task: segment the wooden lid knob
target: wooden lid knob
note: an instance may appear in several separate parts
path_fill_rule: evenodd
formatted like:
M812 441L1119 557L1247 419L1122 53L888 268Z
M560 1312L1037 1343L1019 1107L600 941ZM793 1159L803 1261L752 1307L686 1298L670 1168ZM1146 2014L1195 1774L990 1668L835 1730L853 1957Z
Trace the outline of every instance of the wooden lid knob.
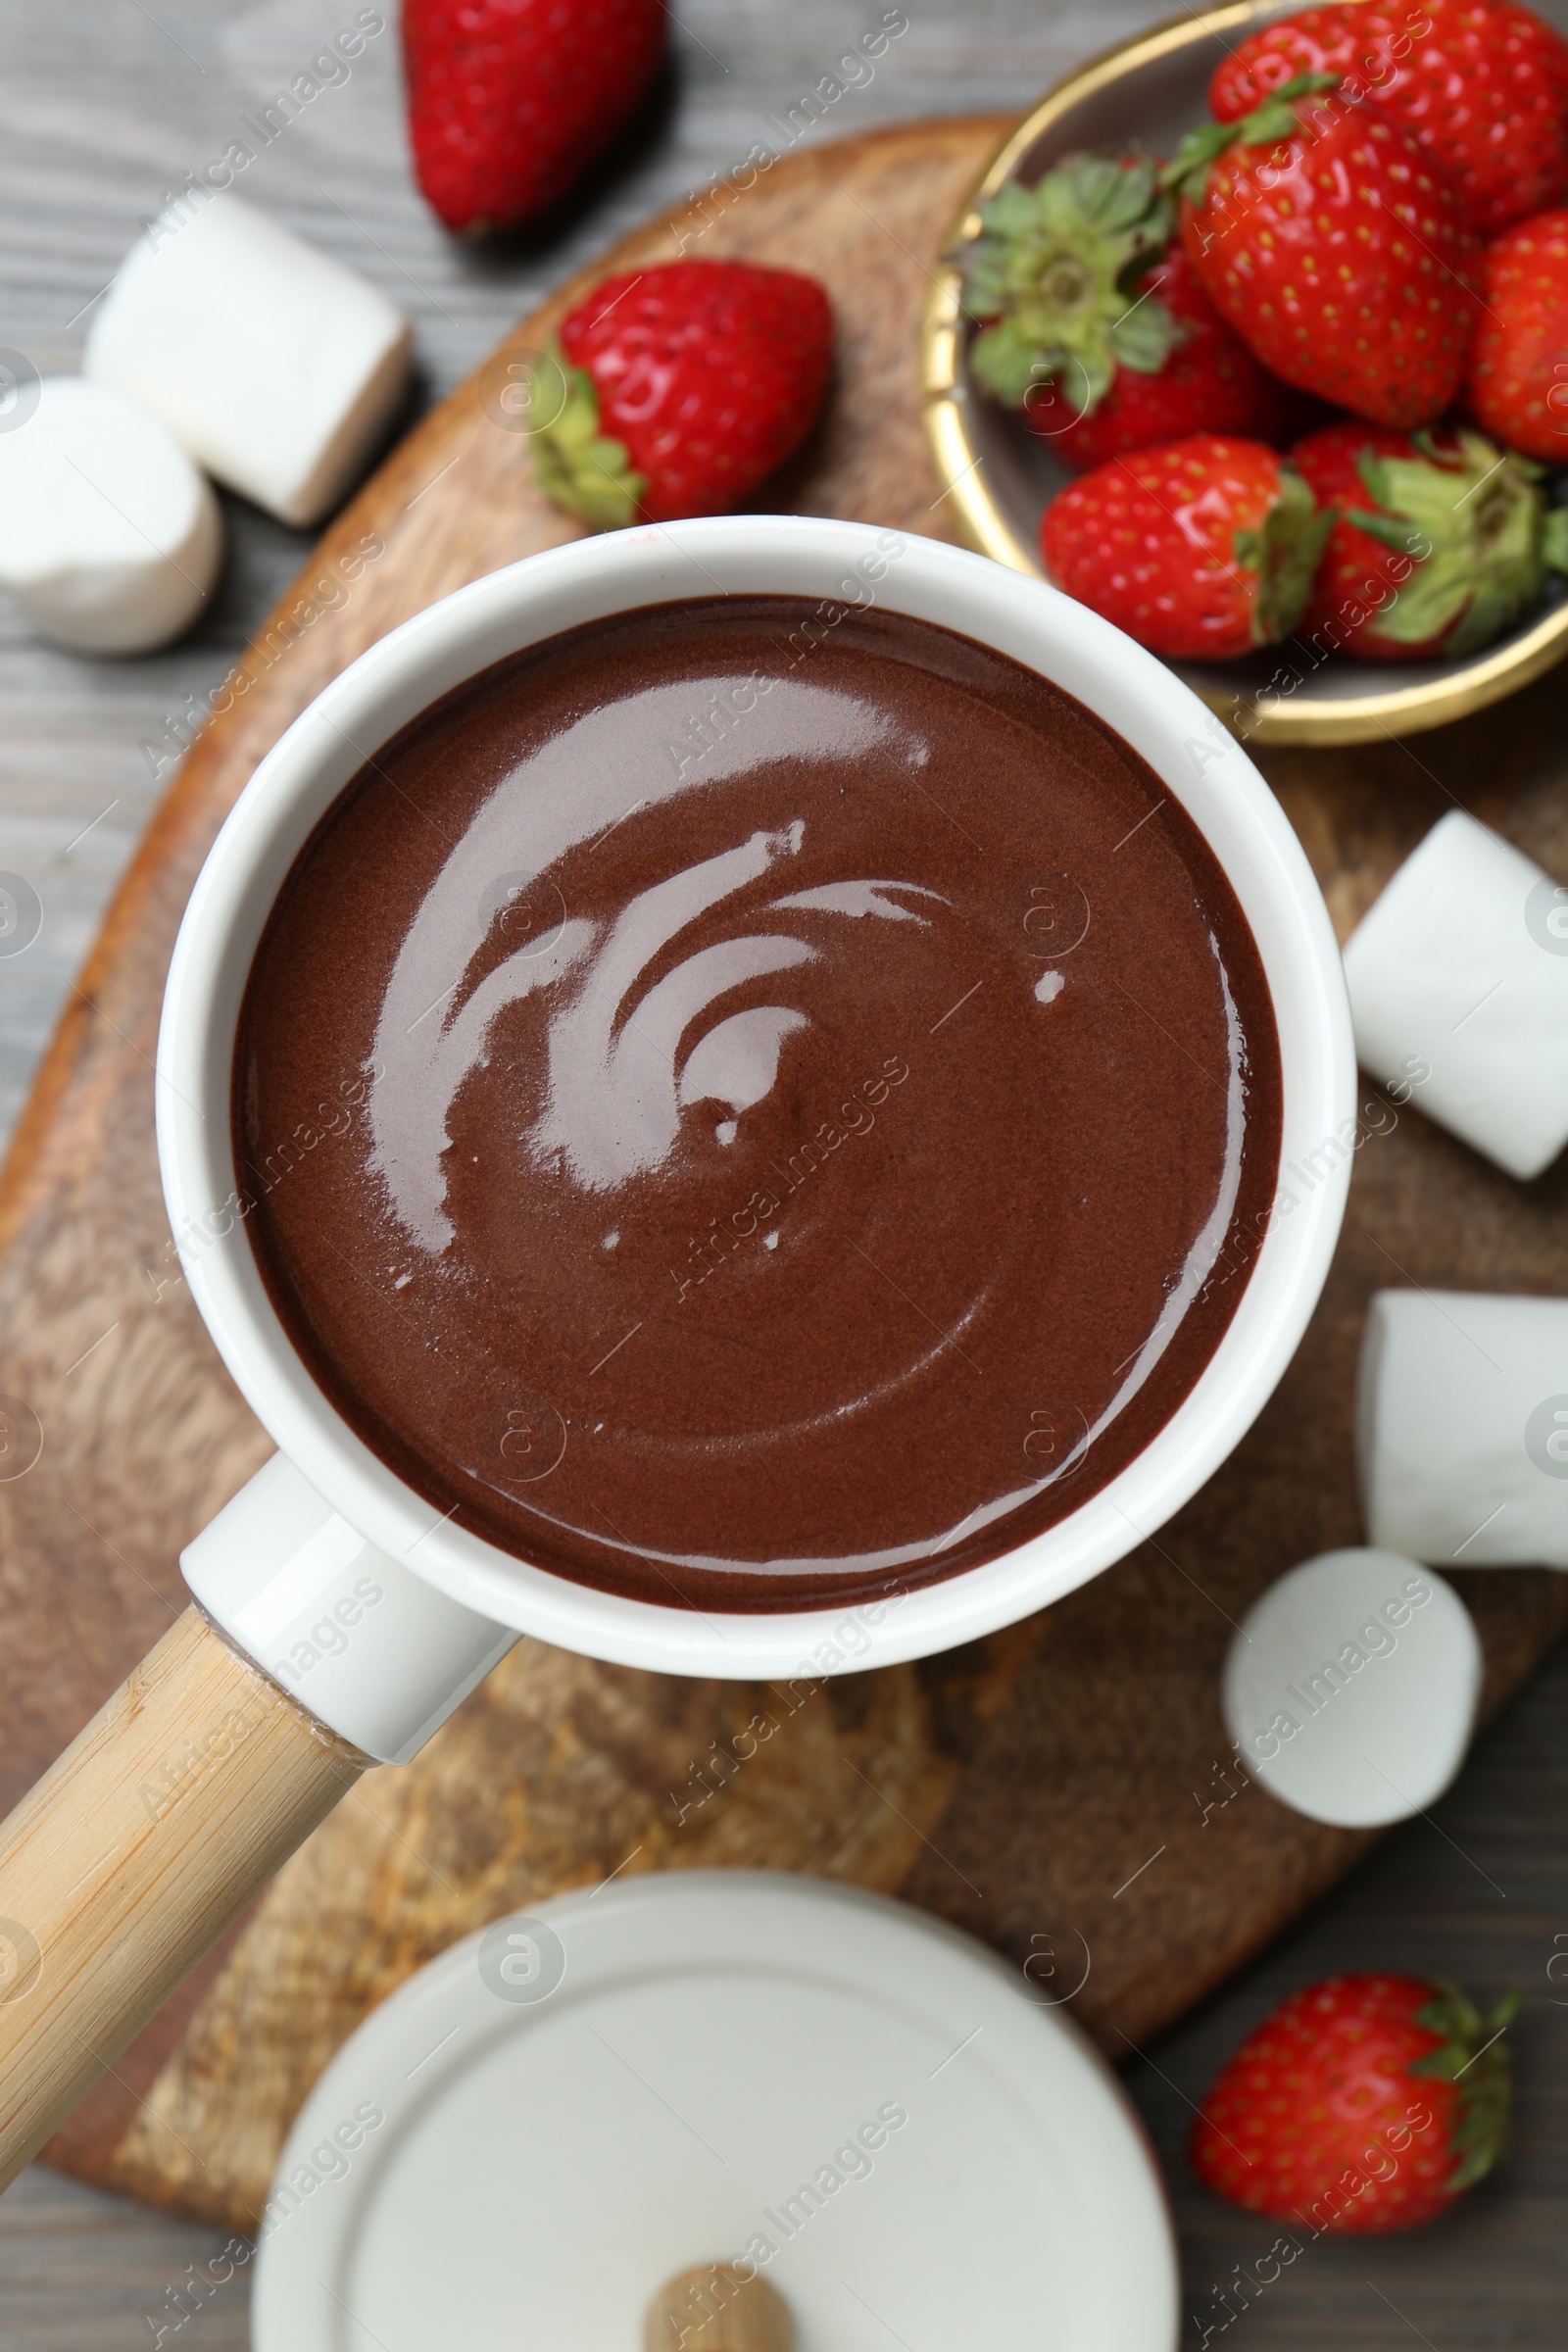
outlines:
M728 2264L715 2263L683 2271L665 2283L647 2308L644 2335L645 2352L792 2352L796 2336L786 2304L774 2288L757 2272L744 2278Z

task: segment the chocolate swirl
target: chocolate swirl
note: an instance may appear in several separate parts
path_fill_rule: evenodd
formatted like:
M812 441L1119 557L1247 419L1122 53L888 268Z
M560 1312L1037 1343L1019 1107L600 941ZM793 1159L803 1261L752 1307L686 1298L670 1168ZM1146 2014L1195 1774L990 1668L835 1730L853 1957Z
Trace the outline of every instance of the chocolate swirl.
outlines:
M246 1223L274 1301L318 1382L365 1439L440 1509L558 1572L667 1603L777 1609L828 1592L848 1599L955 1571L1050 1523L1130 1459L1192 1385L1230 1316L1276 1176L1278 1050L1255 945L1205 844L1128 749L1043 680L942 630L869 612L808 641L789 600L736 599L660 609L555 640L446 698L364 770L316 834L280 898L248 983L236 1062L236 1148L252 1188ZM349 1111L318 1132L318 1103Z

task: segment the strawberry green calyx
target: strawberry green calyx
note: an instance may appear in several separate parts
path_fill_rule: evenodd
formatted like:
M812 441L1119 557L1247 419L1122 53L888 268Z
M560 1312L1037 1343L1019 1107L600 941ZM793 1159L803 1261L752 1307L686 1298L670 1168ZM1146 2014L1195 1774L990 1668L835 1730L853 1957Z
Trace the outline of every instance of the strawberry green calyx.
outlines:
M627 527L638 519L638 504L646 488L645 478L632 467L625 444L599 433L599 402L594 382L586 370L557 363L565 386L565 400L556 417L534 435L539 485L553 501L583 517L596 531Z
M1399 645L1423 645L1441 639L1444 653L1459 657L1483 649L1540 595L1548 564L1559 569L1557 555L1568 554L1568 527L1545 514L1539 465L1501 450L1479 433L1464 427L1457 433L1457 449L1443 449L1425 432L1412 437L1424 455L1411 459L1363 454L1358 468L1378 511L1348 510L1346 519L1390 547L1415 559L1415 567L1368 631Z
M1442 2045L1409 2065L1410 2074L1455 2082L1459 2098L1451 2136L1459 2161L1446 2187L1456 2195L1488 2175L1508 2151L1511 2101L1511 2062L1503 2034L1519 2006L1519 1993L1508 1993L1489 2015L1482 2015L1450 1980L1438 1980L1438 1997L1417 2012L1416 2023L1443 2036Z
M972 347L971 364L978 380L1007 407L1022 408L1032 388L1059 376L1084 415L1109 391L1117 367L1154 374L1164 364L1183 330L1154 296L1134 299L1131 282L1162 254L1174 230L1170 208L1158 191L1153 164L1087 156L1054 169L1032 188L1012 181L980 210L984 232L971 247L965 265L965 308L984 327Z
M1544 526L1542 544L1543 560L1547 569L1560 573L1568 573L1568 509L1560 506L1548 510Z
M1229 122L1207 122L1186 134L1176 154L1160 174L1160 186L1166 193L1184 195L1197 204L1202 199L1211 163L1231 146L1273 146L1295 134L1299 127L1292 102L1299 97L1340 87L1341 75L1329 73L1304 73L1292 77L1243 120Z
M1255 644L1271 644L1291 635L1304 608L1335 518L1335 509L1319 509L1306 482L1293 466L1281 466L1279 495L1260 526L1238 529L1233 544L1237 565L1258 574L1258 590L1251 616Z

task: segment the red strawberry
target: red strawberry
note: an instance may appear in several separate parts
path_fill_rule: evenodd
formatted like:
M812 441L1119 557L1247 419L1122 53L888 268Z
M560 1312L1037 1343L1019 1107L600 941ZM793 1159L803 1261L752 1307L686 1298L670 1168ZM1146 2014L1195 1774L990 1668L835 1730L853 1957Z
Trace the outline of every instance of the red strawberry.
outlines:
M1054 583L1152 650L1171 658L1232 658L1290 634L1299 616L1333 516L1316 513L1304 481L1270 449L1253 441L1201 435L1119 457L1059 492L1043 516L1042 543L1046 568Z
M544 408L559 411L537 435L541 482L551 496L600 528L730 511L794 451L813 423L827 388L832 363L833 318L827 297L815 280L788 271L739 262L686 261L604 280L563 320L560 339L567 365L557 386L537 389Z
M1032 189L1012 181L982 209L983 233L968 254L965 274L966 307L984 325L970 352L976 378L1053 445L1065 465L1088 468L1125 451L1207 429L1269 439L1285 420L1280 390L1214 310L1174 236L1174 217L1150 162L1128 157L1080 159L1049 172Z
M1347 96L1356 100L1367 90L1443 166L1475 224L1489 235L1557 199L1568 185L1568 46L1544 20L1508 0L1339 0L1272 23L1244 38L1215 72L1209 90L1211 111L1219 121L1239 120L1294 75L1329 72L1343 76Z
M1287 437L1297 402L1292 392L1264 369L1239 335L1221 318L1203 289L1182 245L1173 242L1163 257L1134 283L1133 299L1159 303L1176 323L1179 335L1163 368L1152 375L1121 368L1102 404L1054 436L1054 447L1071 466L1087 468L1131 450L1205 431L1277 443ZM1033 429L1051 432L1049 401L1030 398L1026 413Z
M402 31L412 142L416 174L425 197L448 229L469 232L509 227L537 215L564 193L633 113L664 55L667 19L659 0L404 0Z
M1462 373L1475 307L1469 279L1477 245L1454 192L1432 160L1371 101L1352 107L1339 93L1312 89L1303 75L1236 125L1208 124L1190 134L1164 177L1182 191L1181 235L1205 290L1266 367L1289 382L1379 422L1407 427L1429 420L1449 405Z
M1547 564L1560 564L1568 512L1545 513L1537 467L1469 430L1404 433L1345 420L1298 441L1291 457L1321 506L1339 510L1302 626L1322 644L1371 659L1396 661L1468 655L1489 644L1540 597Z
M1506 2151L1511 2067L1501 2035L1519 2004L1511 1994L1484 2019L1454 1985L1391 1976L1361 1975L1332 1979L1290 1995L1239 2048L1212 2084L1191 2135L1190 2154L1196 2173L1214 2193L1247 2208L1322 2230L1370 2233L1408 2228L1431 2219L1494 2168Z
M1522 222L1489 247L1484 257L1483 307L1472 349L1468 387L1470 403L1478 419L1500 439L1531 456L1557 465L1568 464L1568 211L1558 210Z

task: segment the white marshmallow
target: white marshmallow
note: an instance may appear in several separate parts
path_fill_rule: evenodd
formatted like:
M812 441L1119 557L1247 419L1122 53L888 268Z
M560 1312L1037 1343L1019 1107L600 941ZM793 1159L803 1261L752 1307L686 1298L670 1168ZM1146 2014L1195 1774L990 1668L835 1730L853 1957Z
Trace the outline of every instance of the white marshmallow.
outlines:
M1372 1541L1437 1565L1568 1567L1568 1299L1390 1290L1375 1295L1368 1311L1358 1377L1357 1447L1364 1521Z
M1279 1800L1312 1819L1351 1829L1385 1825L1426 1810L1454 1779L1469 1744L1482 1679L1482 1651L1472 1619L1452 1589L1406 1558L1383 1549L1348 1548L1320 1555L1294 1569L1260 1595L1232 1641L1223 1675L1222 1705L1228 1730L1249 1772Z
M1568 1143L1568 891L1500 837L1457 809L1446 815L1397 870L1349 941L1344 956L1358 1055L1368 1073L1523 1181L1540 1173Z
M0 435L0 581L38 628L68 645L97 653L135 654L169 642L191 624L214 587L222 555L222 521L213 490L164 424L119 391L73 377L43 378L35 412L12 432Z
M408 373L411 335L407 322L378 290L226 192L191 211L188 197L154 220L127 256L94 320L83 364L89 376L128 393L156 412L207 470L293 526L313 525L341 501L372 454L402 396Z

